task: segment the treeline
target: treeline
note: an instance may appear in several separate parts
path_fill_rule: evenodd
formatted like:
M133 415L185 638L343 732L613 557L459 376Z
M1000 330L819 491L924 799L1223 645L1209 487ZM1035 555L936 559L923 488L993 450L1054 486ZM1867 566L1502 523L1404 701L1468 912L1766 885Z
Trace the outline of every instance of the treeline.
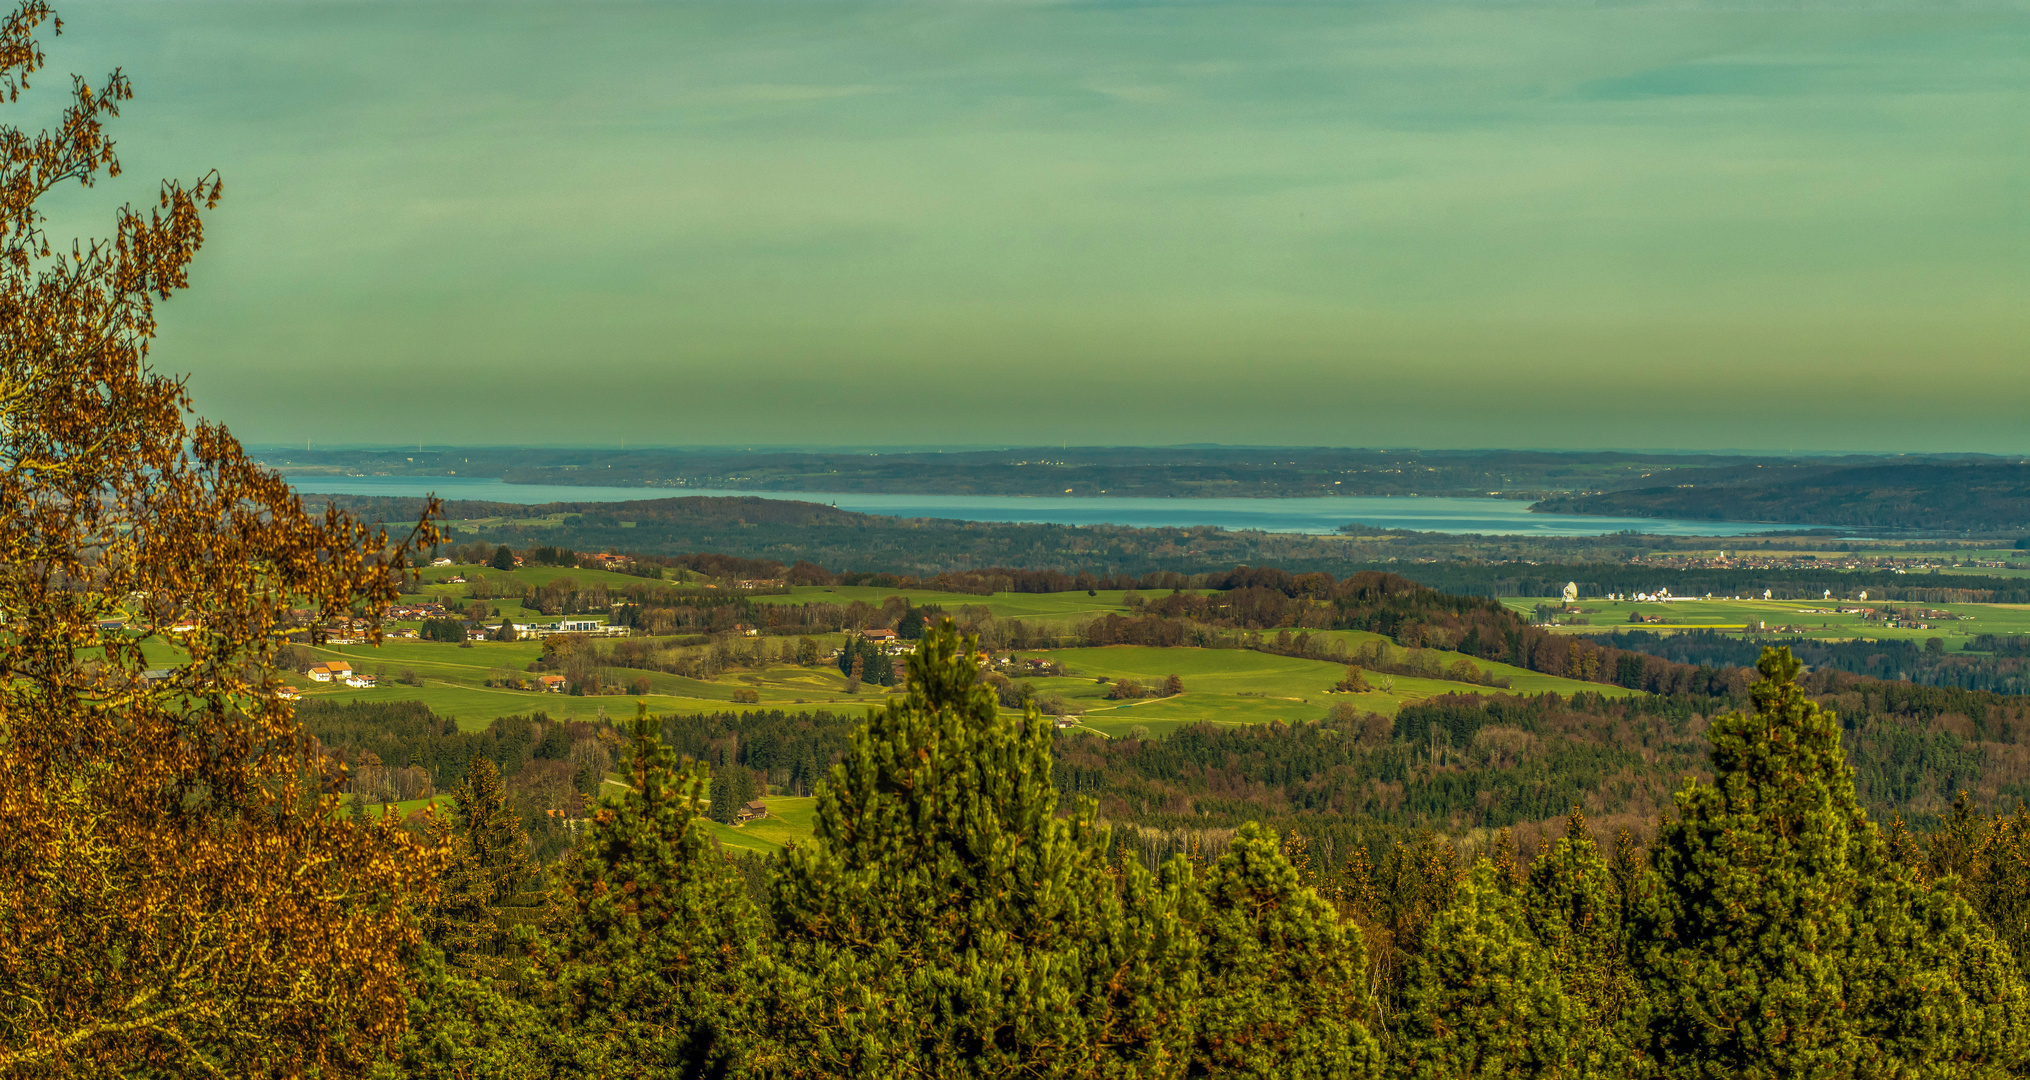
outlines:
M1312 862L1316 846L1247 821L1210 844L1145 867L1140 839L1100 826L1093 802L1060 796L1046 721L1003 716L953 635L936 632L911 660L910 694L860 724L818 798L816 839L762 863L728 861L698 828L704 771L676 760L645 713L631 725L625 787L602 801L572 855L545 874L498 856L498 796L477 768L452 830L450 880L480 883L427 911L416 1005L393 1064L405 1076L769 1076L1382 1077L1775 1075L2005 1077L2030 1062L2030 996L2021 977L2030 815L1983 817L1964 804L1931 836L1877 826L1855 800L1835 720L1803 697L1787 654L1764 656L1751 711L1710 718L1710 783L1689 782L1646 844L1624 834L1604 848L1580 813L1535 845L1499 831L1472 852L1430 836L1355 853L1327 871ZM1151 751L1150 776L1225 769L1234 757L1212 732ZM1547 722L1559 706L1543 701L1502 706L1505 720ZM1427 729L1450 725L1450 703L1423 717ZM1321 729L1298 752L1329 757Z
M1744 521L1778 521L1868 528L1973 533L2020 532L2030 528L2030 462L1988 459L1983 461L1828 464L1790 462L1734 465L1672 472L1667 484L1547 498L1533 509L1549 512Z
M1432 562L1390 566L1390 570L1441 591L1461 595L1485 596L1559 597L1566 582L1576 583L1582 599L1653 592L1663 588L1678 596L1760 597L1766 588L1776 599L1816 601L1829 589L1835 599L1850 599L1864 589L1872 600L1918 603L2030 603L2030 580L1982 575L1912 575L1885 570L1789 569L1681 569L1622 564L1583 563L1559 564Z
M583 817L582 809L612 767L619 740L610 725L550 718L546 713L498 718L481 731L462 731L454 719L437 715L421 702L339 703L313 699L299 703L297 714L331 790L345 797L356 816L382 804L431 798L464 784L474 761L489 761L504 780L506 793L537 859L555 858L572 844L566 822Z
M1106 819L1131 823L1151 837L1172 837L1163 851L1180 850L1194 837L1256 819L1308 839L1320 866L1332 867L1425 829L1452 836L1485 836L1497 829L1540 827L1576 804L1605 827L1645 835L1670 808L1669 792L1687 775L1704 775L1704 736L1710 717L1749 704L1747 697L1476 694L1449 694L1404 706L1394 718L1337 709L1324 721L1239 727L1193 725L1160 740L1065 738L1058 743L1058 776L1066 792L1096 798ZM1845 749L1861 804L1872 814L1932 826L1962 790L1994 806L2030 797L2030 701L1987 706L1978 728L1964 711L1974 703L1806 682L1814 702L1836 711L1845 727Z
M1764 636L1730 637L1714 631L1697 630L1668 634L1636 630L1591 636L1614 648L1657 656L1679 663L1715 666L1736 666L1753 662L1762 647L1783 645L1811 668L1836 670L1879 679L1991 692L2011 696L2030 693L2030 637L1983 634L1967 640L1965 651L1951 652L1930 645L1915 640L1825 641L1803 637Z

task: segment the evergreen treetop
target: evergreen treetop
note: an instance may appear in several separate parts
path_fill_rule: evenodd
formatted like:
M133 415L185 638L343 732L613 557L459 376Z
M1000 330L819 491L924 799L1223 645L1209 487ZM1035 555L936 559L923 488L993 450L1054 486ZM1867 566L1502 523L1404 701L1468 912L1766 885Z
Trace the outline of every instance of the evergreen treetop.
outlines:
M1835 717L1807 699L1793 681L1801 666L1786 649L1765 649L1751 695L1756 711L1721 716L1712 725L1714 784L1690 783L1676 796L1680 817L1662 826L1654 848L1654 872L1640 884L1630 926L1633 960L1657 1009L1650 1026L1651 1049L1666 1072L1687 1076L1874 1076L1909 1070L1933 1076L2002 1076L2021 1059L2025 997L2008 955L1963 900L1919 885L1911 871L1889 859L1883 837L1857 805Z
M661 738L659 721L641 704L629 727L628 791L600 799L582 839L558 872L556 926L563 1016L580 1034L582 1065L593 1076L715 1076L761 1056L752 1039L750 980L764 934L743 884L699 824L705 777L697 763L679 761Z
M773 882L771 913L779 946L767 1011L785 1037L780 1075L1027 1075L1041 1070L1064 1076L1174 1075L1188 1046L1194 937L1183 916L1191 881L1180 862L1156 879L1134 862L1110 868L1089 801L1061 819L1051 777L1053 728L1035 710L1005 718L970 658L974 650L946 620L928 632L909 662L909 693L870 715L818 798L815 842L790 849Z
M528 837L507 797L498 769L488 757L473 756L465 778L452 792L452 813L437 817L431 829L436 839L452 853L442 880L442 896L429 923L429 936L453 964L482 976L506 978L515 926L533 924L541 919L545 902L541 888L542 871L529 849Z

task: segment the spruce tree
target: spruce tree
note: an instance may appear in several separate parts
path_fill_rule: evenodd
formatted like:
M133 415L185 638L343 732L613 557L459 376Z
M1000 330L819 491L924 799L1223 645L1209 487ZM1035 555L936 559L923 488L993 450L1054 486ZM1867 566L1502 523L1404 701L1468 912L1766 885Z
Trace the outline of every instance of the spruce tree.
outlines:
M1453 903L1433 917L1407 981L1397 1074L1426 1080L1490 1077L1616 1077L1624 1075L1608 1044L1594 1037L1586 1010L1565 992L1550 955L1531 937L1521 899L1505 894L1494 865L1483 858L1462 884Z
M560 1024L577 1032L585 1073L605 1077L712 1076L738 1070L751 1055L748 988L762 927L740 875L725 861L698 823L705 779L696 764L677 764L644 703L630 724L629 791L601 799L579 843L557 872L557 913L553 937L559 958Z
M1689 783L1676 797L1679 819L1663 824L1631 914L1631 955L1656 1010L1650 1026L1651 1050L1663 1069L1675 1076L2001 1076L2021 1061L2026 999L2012 960L1965 902L1950 892L1921 886L1910 869L1891 860L1882 836L1857 805L1835 718L1806 699L1793 680L1801 666L1786 649L1765 649L1751 695L1756 711L1723 715L1711 724L1713 784Z
M514 926L535 924L542 916L541 870L529 849L528 838L514 809L509 805L497 767L485 756L472 757L466 778L452 791L453 812L439 818L432 831L439 842L449 847L450 859L442 880L442 895L428 923L429 938L456 965L484 978L513 979Z
M411 968L413 984L407 1008L407 1028L385 1061L376 1064L372 1080L546 1080L555 1075L554 1064L559 1055L568 1061L578 1056L568 1051L572 1041L552 1025L538 1006L447 963L441 952L425 942Z
M780 1039L781 1054L765 1067L776 1076L1164 1076L1177 1074L1189 1052L1195 959L1189 913L1189 870L1178 860L1154 877L1132 861L1110 868L1089 800L1059 818L1051 755L1053 728L1036 710L1003 719L992 691L976 683L973 649L945 620L926 635L909 661L909 693L871 713L818 797L814 842L791 848L774 879L771 902L778 958L770 970L766 1014Z
M1598 1032L1620 1044L1610 1056L1620 1060L1643 1046L1647 1004L1628 963L1623 926L1623 895L1608 861L1602 856L1578 807L1568 817L1566 835L1530 863L1525 912L1530 931L1544 948L1565 992L1585 1009ZM1629 1071L1637 1071L1637 1063L1629 1061Z
M1356 1018L1364 1009L1364 957L1359 930L1340 923L1333 906L1300 881L1298 870L1279 848L1275 833L1254 822L1242 826L1225 854L1209 869L1202 887L1204 911L1199 927L1204 972L1191 1074L1232 1078L1351 1078L1380 1076L1382 1059L1379 1045Z

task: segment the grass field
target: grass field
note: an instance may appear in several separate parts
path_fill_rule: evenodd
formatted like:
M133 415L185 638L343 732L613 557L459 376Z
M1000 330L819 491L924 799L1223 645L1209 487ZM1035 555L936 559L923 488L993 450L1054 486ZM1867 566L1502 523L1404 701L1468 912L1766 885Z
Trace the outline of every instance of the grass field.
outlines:
M813 834L816 798L812 797L765 797L762 801L769 809L768 816L737 826L728 826L707 820L701 823L723 846L772 854L791 844L809 839Z
M1332 705L1345 701L1363 709L1392 715L1404 704L1451 692L1488 692L1485 687L1445 680L1369 674L1374 692L1348 695L1327 692L1345 673L1338 663L1245 650L1111 646L1100 648L1053 650L1022 654L1050 657L1073 676L1029 680L1041 695L1057 694L1084 711L1079 727L1110 736L1124 735L1139 725L1156 736L1198 722L1239 725L1278 721L1297 723L1323 719ZM1132 679L1159 688L1171 673L1181 677L1186 691L1174 697L1117 702L1104 700L1109 687L1096 681L1098 676ZM1633 693L1619 688L1527 673L1536 684L1516 691L1600 692L1616 696Z
M1960 650L1977 634L2030 633L2030 605L1889 603L1830 600L1812 601L1704 599L1656 603L1586 600L1573 605L1580 616L1589 619L1591 625L1555 628L1562 633L1596 633L1624 629L1642 629L1660 632L1703 628L1740 634L1760 621L1767 628L1757 633L1773 633L1786 626L1807 637L1831 640L1922 640L1940 637L1948 650ZM1894 628L1866 620L1857 614L1839 614L1837 609L1865 607L1876 608L1944 610L1962 618L1932 621L1933 630ZM1512 597L1501 602L1527 616L1544 599ZM1628 622L1631 611L1668 616L1668 623L1639 625Z
M858 600L878 607L888 597L900 595L920 606L936 605L952 611L967 605L986 607L997 619L1084 618L1108 613L1125 614L1130 610L1123 601L1124 590L1100 590L1089 596L1084 591L1057 593L1027 593L1007 592L979 595L911 589L897 589L868 586L803 586L792 588L787 595L766 595L753 598L759 603L828 603L846 605ZM1162 593L1145 593L1153 597Z
M852 708L883 697L879 687L866 686L859 695L846 693L846 678L831 664L816 667L776 666L760 671L737 671L709 681L625 668L610 669L610 674L625 684L645 675L652 685L649 695L574 696L484 686L489 674L497 670L521 670L541 653L538 643L477 642L470 648L432 642L389 642L380 646L302 647L314 657L344 659L358 670L386 675L373 689L354 689L335 684L295 680L305 698L368 702L417 700L441 715L456 717L462 729L481 730L499 716L544 712L573 719L620 718L633 714L637 701L662 714L767 708L794 711ZM731 700L736 689L755 689L759 703L739 706ZM404 685L394 680L404 670L414 671L421 686Z

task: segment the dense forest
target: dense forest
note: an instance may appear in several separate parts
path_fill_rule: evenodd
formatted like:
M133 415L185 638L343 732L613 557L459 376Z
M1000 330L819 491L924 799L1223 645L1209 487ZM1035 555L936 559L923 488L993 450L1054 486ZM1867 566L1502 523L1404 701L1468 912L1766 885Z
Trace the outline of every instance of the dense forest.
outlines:
M2006 695L2030 694L2030 640L2020 636L1981 634L1968 640L1963 651L1945 651L1942 638L1923 643L1910 640L1819 641L1807 638L1767 636L1729 637L1714 631L1697 630L1666 634L1635 630L1595 636L1595 640L1618 649L1641 652L1682 663L1713 666L1741 666L1752 663L1764 646L1783 645L1808 666L1866 675L1879 679L1985 691Z
M391 1075L430 1077L629 1075L730 1076L1404 1077L1793 1075L2007 1077L2030 1061L2030 998L2022 979L2030 815L1988 814L1961 798L1926 828L1876 820L1860 802L1842 752L1843 724L1803 692L1788 654L1765 653L1745 711L1639 705L1675 763L1705 750L1703 777L1675 785L1669 813L1643 835L1603 828L1577 805L1627 765L1600 745L1552 756L1556 771L1510 766L1526 782L1475 791L1470 762L1450 761L1461 781L1400 797L1398 808L1441 800L1543 823L1533 830L1483 830L1472 844L1398 827L1331 835L1259 825L1263 780L1282 781L1285 818L1345 800L1363 779L1344 775L1364 751L1382 774L1405 775L1441 732L1582 732L1604 715L1600 700L1450 700L1404 711L1405 739L1319 725L1105 744L1002 713L953 634L934 631L911 659L909 693L853 726L818 797L817 839L772 859L726 858L696 828L708 771L668 745L728 746L707 719L671 736L645 713L624 730L625 793L602 800L572 852L545 873L515 855L512 814L491 762L475 764L459 794L448 879L467 884L431 914L418 996ZM1240 822L1187 835L1112 817L1106 805L1167 798L1131 786L1182 776L1209 819ZM1469 758L1523 749L1506 738L1470 742ZM523 920L546 893L549 915Z
M1986 533L2030 530L2030 465L2019 460L1913 461L1899 459L1895 462L1833 463L1767 462L1678 470L1667 475L1669 483L1553 496L1534 505L1534 511L1703 520L1766 521L1901 530Z

